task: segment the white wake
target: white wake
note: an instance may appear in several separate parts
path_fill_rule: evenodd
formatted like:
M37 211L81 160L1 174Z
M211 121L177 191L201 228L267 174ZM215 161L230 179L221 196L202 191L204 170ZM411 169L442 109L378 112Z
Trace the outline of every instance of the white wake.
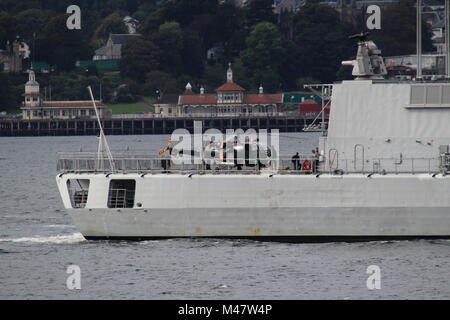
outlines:
M83 237L81 233L73 233L75 234L67 235L45 236L39 236L39 235L31 237L14 238L10 239L6 238L7 239L0 239L0 242L8 242L21 243L25 242L38 243L64 244L69 244L78 243L86 241L84 237Z

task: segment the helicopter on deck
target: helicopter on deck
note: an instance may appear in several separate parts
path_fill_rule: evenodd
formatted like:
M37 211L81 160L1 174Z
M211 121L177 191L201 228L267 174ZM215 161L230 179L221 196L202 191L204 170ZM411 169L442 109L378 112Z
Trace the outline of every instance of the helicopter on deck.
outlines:
M277 154L275 148L264 143L260 142L258 138L253 139L248 136L243 137L238 134L229 136L224 141L216 141L212 138L206 135L201 148L183 149L178 149L176 145L174 147L170 136L167 147L160 151L159 155L169 154L172 160L191 161L204 164L207 170L215 170L232 169L241 170L244 168L255 168L259 169L271 167Z

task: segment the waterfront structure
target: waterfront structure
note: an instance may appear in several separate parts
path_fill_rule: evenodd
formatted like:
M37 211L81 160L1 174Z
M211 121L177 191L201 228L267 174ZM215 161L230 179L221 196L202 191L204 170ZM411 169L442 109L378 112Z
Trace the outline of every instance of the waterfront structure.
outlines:
M26 120L65 119L95 119L96 115L92 101L46 101L40 91L40 86L36 79L34 70L29 70L29 81L25 84L25 89L23 106L21 107L22 113L22 118ZM101 101L96 101L97 106L100 118L111 117L111 110Z
M173 116L173 115L194 117L199 116L224 117L229 116L272 116L280 112L280 108L283 103L283 93L269 94L265 93L261 84L257 94L247 93L245 89L234 82L231 65L230 63L227 72L227 81L215 90L215 93L206 93L204 88L202 87L199 94L193 93L191 84L187 84L185 93L179 96L177 103L175 97L171 95L171 101L167 104L167 97L163 96L156 104L160 108L156 108L155 112L164 116Z
M155 114L157 114L165 117L169 117L176 116L179 114L178 109L179 95L175 94L162 94L154 105L155 109Z

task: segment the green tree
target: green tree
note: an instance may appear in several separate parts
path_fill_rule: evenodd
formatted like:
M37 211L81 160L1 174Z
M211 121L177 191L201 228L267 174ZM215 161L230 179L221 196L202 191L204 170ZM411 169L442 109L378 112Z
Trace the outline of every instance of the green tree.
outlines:
M173 22L167 22L161 25L158 32L154 37L154 42L159 48L161 53L159 61L162 70L172 74L177 75L182 69L183 64L182 60L183 40L183 33L181 29L180 23L171 21Z
M151 72L146 75L146 81L144 89L147 94L152 95L156 95L157 91L161 93L178 93L179 89L176 81L171 74L161 71L156 70Z
M216 65L206 65L205 69L202 82L206 84L208 86L214 89L218 87L222 84L223 84L225 80L224 75L224 70L227 70L226 69L223 65L219 64L214 64Z
M327 5L319 4L306 4L302 8L294 17L294 39L295 47L289 52L296 56L296 77L301 78L310 77L325 82L330 82L334 81L342 60L346 60L355 55L355 46L348 40L348 36L356 32L352 26L341 22L336 11Z
M17 86L14 83L11 75L4 73L0 73L0 111L10 111L17 112L22 100L23 89L21 89Z
M285 51L283 45L283 40L281 34L278 29L273 23L263 22L254 26L249 36L246 40L246 49L240 54L245 67L247 67L250 71L254 71L264 69L271 67L276 71L280 66L280 60Z
M272 93L277 92L282 90L282 80L279 73L275 70L270 69L272 68L266 68L268 69L264 69L256 71L253 77L254 81L254 83L259 89L259 86L263 86L263 88L266 93L268 92Z
M75 62L78 60L83 60L92 59L93 51L89 44L82 30L68 30L66 26L68 15L64 14L52 18L44 28L43 34L39 35L36 41L36 56L37 60L43 60L48 62L53 65L56 64L59 71L72 71L75 67Z
M154 33L158 32L159 28L159 26L165 22L166 16L166 10L161 9L154 12L149 15L142 24L139 29L139 32L145 36L149 37Z
M274 1L272 0L250 0L247 6L247 23L249 27L259 23L264 22L276 23L276 17L273 11L273 7Z
M194 21L196 16L204 14L214 14L217 10L218 5L218 1L216 0L162 0L161 5L164 10L166 17L165 21L171 20L179 22L182 26L190 25Z
M30 41L33 40L35 33L37 37L42 33L47 23L49 22L53 15L51 11L35 9L30 9L21 12L15 16L17 23L17 31L20 36L26 40Z
M260 86L258 85L265 81L269 81L271 89L278 88L279 84L274 85L275 82L279 81L279 73L282 66L282 60L285 53L282 36L278 29L274 24L267 22L261 22L254 26L249 36L246 40L246 49L241 52L241 59L249 74L254 74L255 85Z
M114 12L102 20L100 24L96 29L94 35L94 39L98 41L105 42L108 38L110 33L119 34L124 34L128 33L127 29L120 16L118 12Z
M127 77L141 83L145 82L146 74L152 71L160 69L160 59L161 53L159 47L150 40L143 37L137 37L129 40L126 45L123 46L122 51L122 57L119 63L119 66L122 77Z
M184 31L182 38L183 40L181 53L182 67L182 73L188 75L192 76L199 77L203 74L204 70L204 65L203 61L205 55L204 50L202 47L200 38L198 34L188 29L189 30Z
M228 1L221 4L218 9L217 18L217 38L224 46L224 57L222 62L226 63L233 60L233 58L238 56L240 52L245 48L245 40L248 35L247 29L245 25L245 11L238 7L237 8L233 2Z
M7 41L12 42L15 38L17 34L17 24L16 20L13 16L8 13L4 11L0 11L0 47L4 47Z

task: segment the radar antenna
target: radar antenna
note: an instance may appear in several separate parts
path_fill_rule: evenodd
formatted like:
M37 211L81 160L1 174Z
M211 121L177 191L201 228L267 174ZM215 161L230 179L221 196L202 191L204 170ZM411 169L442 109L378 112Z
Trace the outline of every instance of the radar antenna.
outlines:
M364 32L362 31L361 33L352 35L347 38L350 39L358 39L360 41L367 41L367 39L370 34L369 32Z

